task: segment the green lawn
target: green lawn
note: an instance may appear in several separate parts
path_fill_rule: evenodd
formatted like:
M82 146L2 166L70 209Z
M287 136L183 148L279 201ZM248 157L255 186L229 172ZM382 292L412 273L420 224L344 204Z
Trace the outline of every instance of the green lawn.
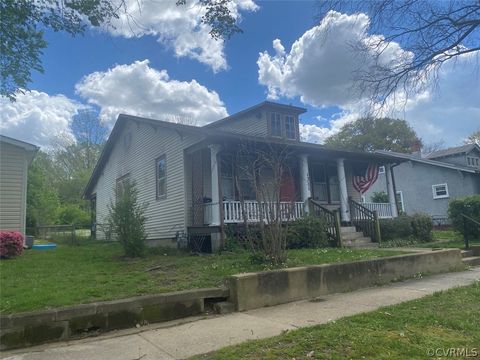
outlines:
M302 359L418 359L439 358L426 355L433 349L444 349L455 348L476 349L480 356L480 281L476 284L439 293L417 300L382 308L377 311L345 318L323 325L293 331L283 335L263 340L253 341L223 349L215 353L199 357L211 359Z
M116 243L88 242L78 246L60 245L54 250L27 250L22 256L15 259L0 261L0 313L4 314L104 300L118 299L131 296L221 285L225 276L244 272L264 270L261 264L252 264L247 252L196 256L170 250L152 249L149 255L141 259L123 259L121 246ZM291 267L309 264L317 264L366 259L382 256L391 256L399 253L386 250L311 249L289 250L287 266Z

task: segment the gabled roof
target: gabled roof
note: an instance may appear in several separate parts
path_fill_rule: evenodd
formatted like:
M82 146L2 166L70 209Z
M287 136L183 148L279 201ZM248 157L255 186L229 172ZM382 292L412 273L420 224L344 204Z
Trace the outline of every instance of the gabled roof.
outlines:
M416 156L416 155L400 153L389 151L385 151L379 150L375 153L384 154L389 154L408 160L426 164L446 168L471 173L480 173L480 171L475 169L475 168L459 165L443 162L437 160L433 160Z
M265 107L274 108L281 110L286 110L292 113L301 114L306 112L307 110L304 108L268 101L264 101L260 103L229 116L209 124L203 127L210 128L214 128L223 125L228 122L233 121L240 118L245 115L258 110Z
M16 139L4 135L0 135L0 142L6 143L11 145L17 147L24 149L27 153L27 157L29 162L32 161L35 155L40 148L38 146Z
M427 155L426 158L431 159L439 158L457 154L468 153L471 151L476 148L480 151L480 147L478 144L472 143L473 144L468 144L456 147L435 151Z

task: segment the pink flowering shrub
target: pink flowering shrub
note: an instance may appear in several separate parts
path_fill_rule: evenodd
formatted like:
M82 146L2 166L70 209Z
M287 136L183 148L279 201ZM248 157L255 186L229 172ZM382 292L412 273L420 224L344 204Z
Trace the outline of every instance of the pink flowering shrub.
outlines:
M22 233L15 231L0 231L0 258L12 258L21 255L23 250L24 238Z

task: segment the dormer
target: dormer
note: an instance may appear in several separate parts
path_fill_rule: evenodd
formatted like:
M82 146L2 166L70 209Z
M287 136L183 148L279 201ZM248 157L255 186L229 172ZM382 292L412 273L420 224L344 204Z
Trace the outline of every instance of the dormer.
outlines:
M269 137L273 139L280 139L294 141L299 141L299 115L307 111L306 109L294 106L265 101L261 103L242 111L208 125L206 127L218 130L237 133L250 136Z

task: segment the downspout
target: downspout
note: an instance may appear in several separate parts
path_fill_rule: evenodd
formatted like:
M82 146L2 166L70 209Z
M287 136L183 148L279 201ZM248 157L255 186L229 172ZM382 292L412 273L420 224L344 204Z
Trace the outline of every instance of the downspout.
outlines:
M401 213L399 209L397 197L397 192L395 179L394 172L394 167L398 166L399 164L400 163L396 163L392 165L391 166L391 171L392 183L394 192L395 204L397 210L397 214L399 214Z

